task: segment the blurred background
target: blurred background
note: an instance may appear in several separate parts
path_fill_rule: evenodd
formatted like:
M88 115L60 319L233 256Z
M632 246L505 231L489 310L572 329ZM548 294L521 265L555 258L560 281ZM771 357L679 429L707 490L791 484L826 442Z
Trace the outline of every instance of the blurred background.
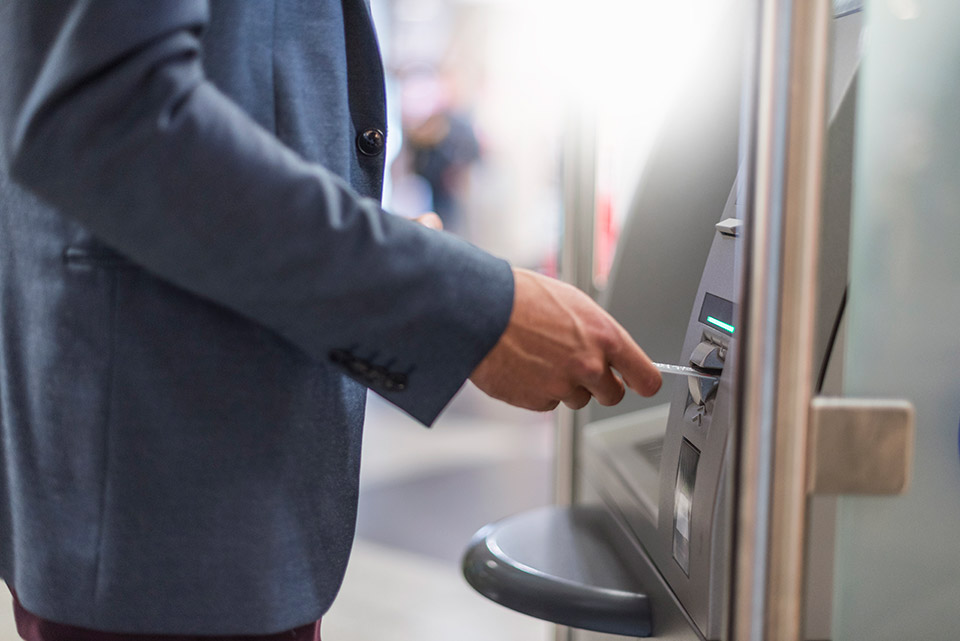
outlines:
M658 167L644 168L659 130L669 132L683 159L709 152L704 131L692 131L682 110L721 111L716 90L670 107L694 61L723 53L706 49L707 35L723 16L740 25L728 2L709 0L370 0L386 70L389 111L388 162L383 205L401 217L436 211L450 231L519 266L569 278L570 256L589 255L586 272L577 264L575 281L601 300L617 290L616 279L606 280L640 183ZM917 405L917 462L909 495L894 498L848 497L840 498L833 583L833 639L956 639L958 495L957 430L958 402L956 320L960 313L956 240L958 223L957 48L958 3L948 1L876 0L868 38L850 37L851 51L862 46L878 56L859 84L857 174L860 181L853 203L851 278L832 277L852 284L843 393L864 398L908 398ZM488 523L554 500L554 456L565 444L557 438L557 415L522 412L493 402L468 384L429 431L377 397L370 396L365 434L357 537L341 593L322 625L325 641L552 640L553 626L493 604L470 588L461 576L459 560L474 531ZM674 242L651 231L649 217L637 215L627 229L651 240L643 253L645 268L627 270L636 283L662 282L662 297L623 296L629 307L655 324L670 325L672 305L684 308L677 322L686 323L687 298L667 295L679 272L652 257L678 253ZM660 170L704 183L710 177L664 155ZM8 603L0 602L0 641L17 639ZM589 211L589 224L564 238L565 221ZM685 214L669 207L662 230L681 229ZM864 2L833 0L837 17ZM677 192L673 184L650 179L664 191ZM671 114L674 128L660 128ZM637 401L628 397L617 412Z
M557 276L563 239L563 206L571 177L595 184L594 276L595 294L603 288L622 225L654 136L687 65L702 53L696 44L715 18L715 3L596 0L588 3L559 0L371 0L387 74L389 119L387 174L384 203L387 210L408 217L435 210L447 229L518 266ZM484 524L553 500L554 415L517 411L492 401L468 384L430 431L371 395L365 432L358 534L342 591L323 625L325 640L540 640L553 639L553 626L488 602L465 583L458 562L472 534Z
M435 210L448 230L517 265L557 276L562 244L564 178L570 166L587 167L596 186L595 286L602 289L623 220L654 135L686 65L698 54L698 36L712 19L710 1L667 3L650 0L371 0L387 77L389 124L385 209L405 217ZM368 404L357 539L340 597L322 624L327 641L538 640L552 638L552 626L491 603L471 589L460 575L459 557L474 532L487 523L553 500L554 415L519 411L497 404L468 384L430 431L373 395ZM0 603L0 641L18 639L7 603ZM591 130L589 150L571 143L586 127Z

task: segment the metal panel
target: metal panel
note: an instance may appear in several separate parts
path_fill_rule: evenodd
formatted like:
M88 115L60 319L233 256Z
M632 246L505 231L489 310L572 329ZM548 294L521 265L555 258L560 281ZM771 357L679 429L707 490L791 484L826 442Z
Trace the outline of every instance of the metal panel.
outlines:
M906 401L882 399L815 398L811 406L809 439L810 443L808 479L808 492L820 494L899 494L906 491L913 454L914 407Z
M765 0L761 9L755 157L752 198L747 221L749 248L745 261L744 319L745 331L738 366L741 381L739 455L735 478L735 526L729 639L795 641L801 636L803 578L806 523L806 424L812 386L815 316L817 248L828 84L826 80L829 26L832 7L826 0Z

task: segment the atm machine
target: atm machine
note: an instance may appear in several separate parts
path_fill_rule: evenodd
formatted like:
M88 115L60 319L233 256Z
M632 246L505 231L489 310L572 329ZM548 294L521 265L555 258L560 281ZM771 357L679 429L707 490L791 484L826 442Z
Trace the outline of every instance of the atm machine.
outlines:
M712 378L665 376L663 390L653 399L632 398L625 408L591 408L590 422L581 430L579 498L574 506L543 508L511 517L479 530L464 555L463 570L468 582L481 593L506 607L577 629L633 637L702 640L719 639L728 566L728 502L726 476L730 459L733 392L732 354L737 348L738 263L743 233L736 148L741 70L738 44L743 42L743 27L728 21L717 35L737 55L713 57L680 95L680 102L712 99L710 113L699 112L698 121L667 124L640 183L602 302L656 360L692 365ZM830 113L825 171L816 350L820 360L815 389L829 392L839 379L844 304L847 284L847 255L858 54L861 25L860 2L835 2L831 64ZM830 639L834 504L820 497L811 509L811 552L808 557L805 637L811 640ZM691 132L702 131L709 145L699 150ZM577 639L597 638L592 632L576 632ZM685 326L675 320L689 317Z

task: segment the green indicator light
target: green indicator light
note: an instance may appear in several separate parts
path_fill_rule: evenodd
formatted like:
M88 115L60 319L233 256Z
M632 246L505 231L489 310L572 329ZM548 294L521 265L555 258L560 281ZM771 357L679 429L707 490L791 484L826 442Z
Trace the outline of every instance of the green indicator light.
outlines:
M712 324L732 334L735 330L735 327L732 325L719 320L711 316L707 316L707 321Z

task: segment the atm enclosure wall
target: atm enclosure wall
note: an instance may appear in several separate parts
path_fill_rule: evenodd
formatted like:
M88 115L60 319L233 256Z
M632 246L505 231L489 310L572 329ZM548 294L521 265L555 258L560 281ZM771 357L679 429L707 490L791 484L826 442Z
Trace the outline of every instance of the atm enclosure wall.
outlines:
M708 411L695 422L688 414L692 398L686 379L665 378L663 391L651 400L634 396L627 407L589 409L591 422L584 430L580 496L583 501L600 500L609 508L623 528L625 539L618 544L641 552L637 570L653 565L681 611L670 614L654 606L653 621L655 638L719 639L725 567L726 499L724 491L731 403L732 372L725 366L718 388L707 402ZM709 90L714 97L713 125L699 112L680 113L692 119L689 129L675 122L669 123L640 183L620 244L608 287L601 300L656 361L686 364L701 342L711 342L721 348L728 363L735 336L700 321L700 308L708 293L736 303L738 239L718 232L713 226L723 218L742 218L735 186L740 67L719 60ZM830 368L835 374L841 364L831 356L847 285L847 247L849 240L850 183L856 97L855 75L862 14L853 13L834 20L828 153L825 167L824 218L821 232L820 295L816 333L817 383ZM807 639L829 638L834 511L831 500L812 504L812 536L818 541L817 552L809 558ZM677 549L678 502L692 501L686 551ZM688 497L677 487L683 460L688 466L695 453L696 478ZM694 130L703 133L704 146L698 149L684 135ZM578 641L603 638L594 634L578 632ZM679 619L693 623L684 634ZM689 99L698 88L689 87L685 96Z

